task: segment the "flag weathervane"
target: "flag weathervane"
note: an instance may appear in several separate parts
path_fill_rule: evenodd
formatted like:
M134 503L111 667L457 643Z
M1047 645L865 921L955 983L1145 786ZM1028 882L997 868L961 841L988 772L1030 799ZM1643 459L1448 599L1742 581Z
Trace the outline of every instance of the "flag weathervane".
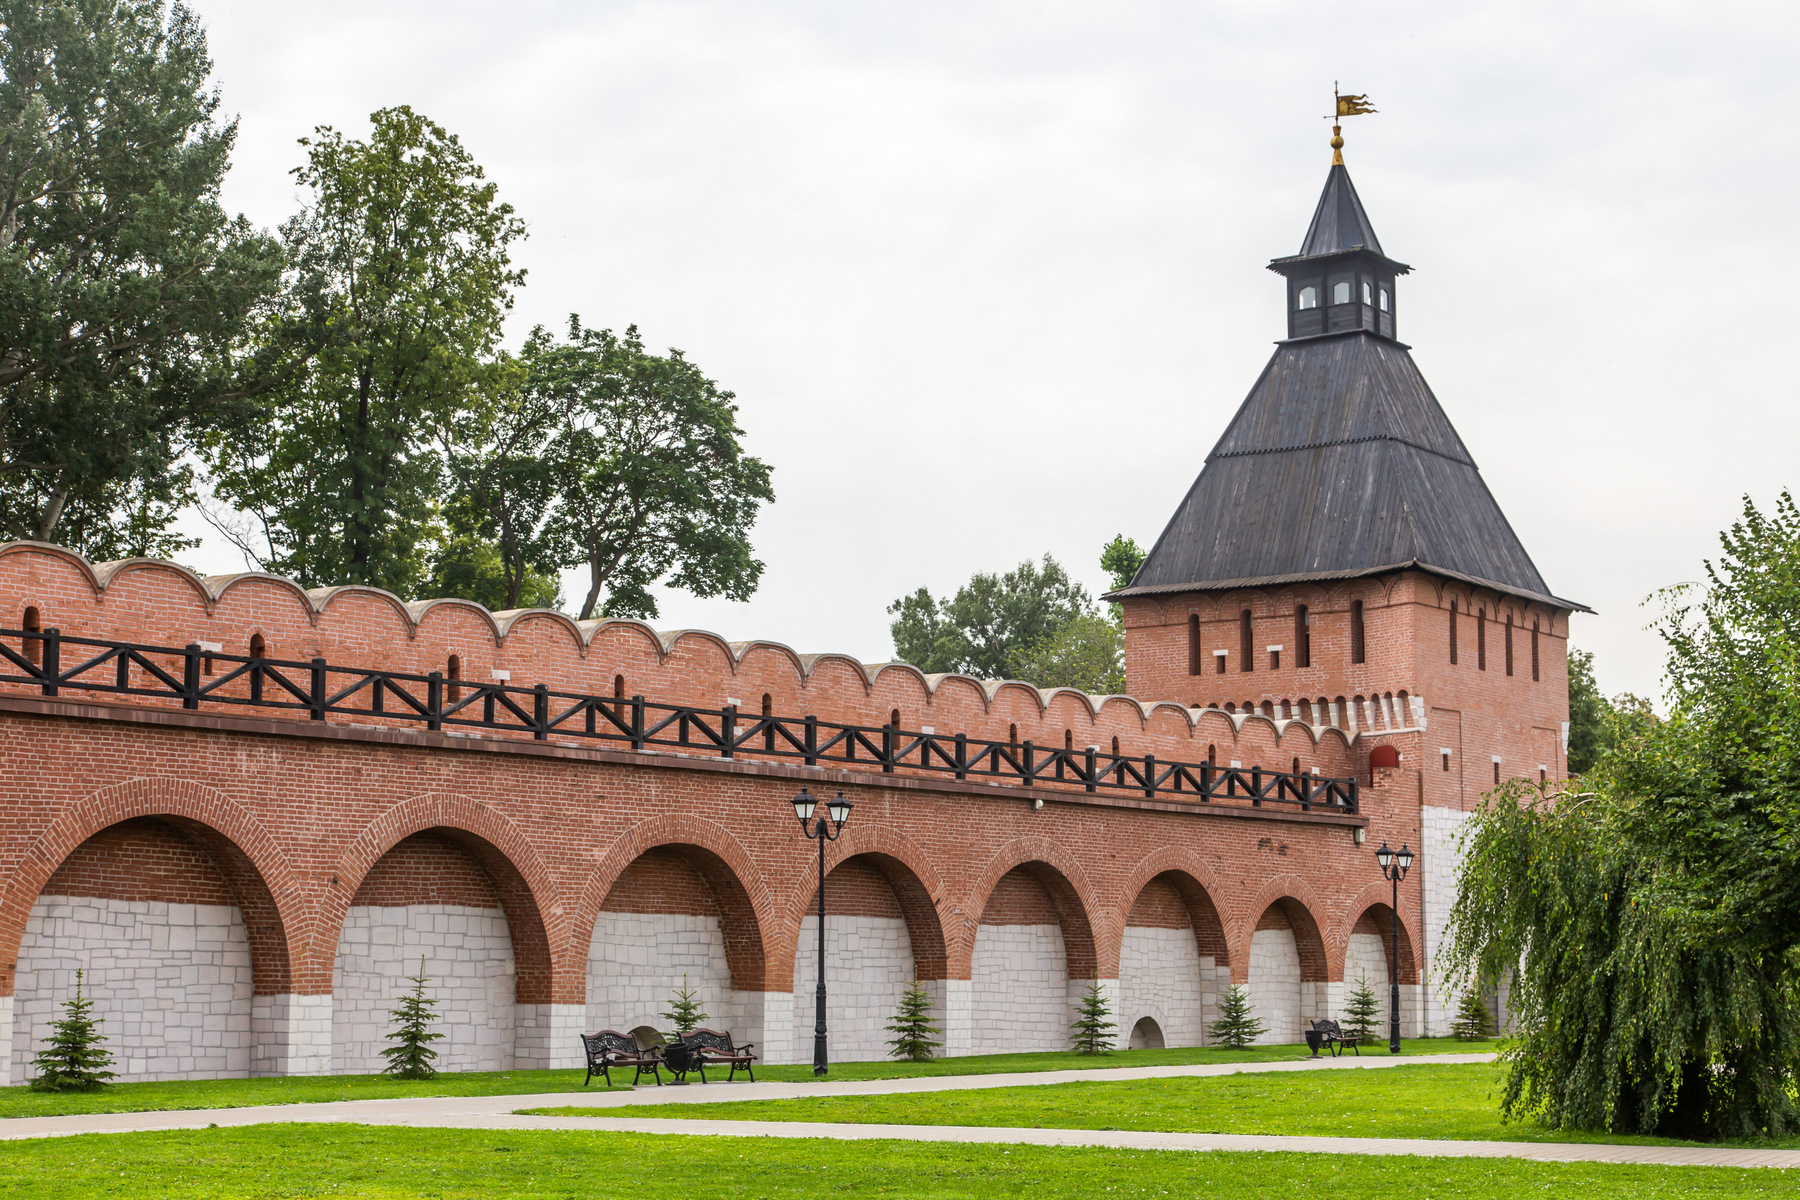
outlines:
M1343 143L1340 121L1342 117L1368 114L1377 112L1365 94L1339 94L1337 84L1334 80L1334 114L1326 118L1334 121L1332 137L1330 143L1333 149L1333 165L1343 165L1342 151Z

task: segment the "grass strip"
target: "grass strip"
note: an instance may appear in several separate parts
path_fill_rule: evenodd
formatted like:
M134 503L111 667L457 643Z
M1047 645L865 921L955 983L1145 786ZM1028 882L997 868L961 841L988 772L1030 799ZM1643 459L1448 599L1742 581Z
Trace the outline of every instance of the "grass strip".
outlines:
M94 1093L60 1094L35 1093L24 1087L0 1088L0 1118L210 1108L440 1096L489 1096L582 1091L584 1070L517 1070L502 1072L447 1073L426 1081L401 1081L379 1075L337 1075L118 1083ZM1137 1066L1293 1060L1307 1055L1304 1046L1251 1047L1241 1051L1207 1048L1128 1051L1102 1055L1082 1055L1069 1052L993 1055L945 1059L922 1064L883 1062L847 1063L834 1065L827 1079L837 1081ZM1472 1046L1450 1039L1426 1039L1402 1043L1406 1053L1450 1053L1492 1049L1491 1045ZM757 1079L778 1082L812 1081L811 1064L757 1067Z
M817 1145L802 1141L572 1132L506 1132L329 1125L269 1125L245 1128L72 1137L0 1144L0 1196L21 1198L91 1196L129 1200L335 1197L518 1200L640 1196L804 1198L872 1195L954 1200L1207 1196L1209 1200L1356 1196L1359 1200L1580 1195L1583 1200L1792 1196L1796 1183L1783 1170L1542 1163L1506 1160L979 1146L878 1141Z
M691 1104L634 1105L627 1108L545 1108L532 1111L543 1115L682 1119L1022 1127L1200 1133L1652 1144L1684 1144L1669 1139L1553 1131L1529 1122L1503 1123L1497 1110L1503 1067L1485 1064L1420 1065L1371 1070L1262 1073L1200 1078L1084 1082L928 1093ZM1757 1143L1776 1147L1800 1144L1800 1139Z

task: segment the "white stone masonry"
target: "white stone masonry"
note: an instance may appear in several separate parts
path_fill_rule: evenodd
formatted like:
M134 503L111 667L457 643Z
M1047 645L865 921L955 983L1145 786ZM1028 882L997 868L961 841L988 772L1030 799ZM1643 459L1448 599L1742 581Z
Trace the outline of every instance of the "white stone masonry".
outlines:
M22 1084L52 1020L62 1016L61 1002L73 996L76 969L85 971L83 983L122 1081L247 1076L252 1060L252 971L246 930L237 907L40 895L31 911L18 955L11 1060L11 1080Z
M386 1066L381 1054L393 1024L389 1015L423 964L428 996L438 1002L437 1068L447 1071L490 1071L511 1069L514 1064L514 964L507 922L501 909L431 904L388 907L354 906L348 910L337 949L333 980L333 1070L339 1073L374 1073Z
M1128 1043L1134 1025L1146 1015L1156 1021L1167 1047L1203 1045L1205 1027L1213 1018L1218 996L1214 958L1200 956L1193 930L1131 926L1126 929L1121 948L1119 1023L1121 1047Z
M908 930L904 918L828 915L826 920L827 1016L829 1053L833 1061L878 1061L888 1056L886 1027L912 979L914 966ZM796 1044L811 1049L816 1021L816 1007L818 918L816 914L803 919L796 947L794 1025Z
M1253 932L1247 989L1253 1007L1252 1016L1263 1023L1264 1033L1257 1044L1283 1044L1302 1041L1306 1019L1314 1015L1311 1011L1315 985L1302 983L1300 962L1294 933L1288 929L1266 929Z
M613 1029L628 1033L644 1027L667 1033L670 1025L660 1014L668 1010L676 990L685 985L708 1015L707 1026L728 1030L736 1041L762 1042L764 993L734 991L718 918L710 916L602 912L596 923L589 951L587 1021L588 1030Z
M973 1005L969 1054L1064 1050L1069 1045L1069 1023L1074 1019L1063 939L1058 925L983 925L978 926L972 965Z
M1436 959L1456 896L1459 857L1458 838L1471 814L1459 810L1428 806L1421 808L1422 831L1418 865L1413 869L1423 871L1424 926L1419 960L1425 967L1423 1017L1428 1036L1447 1036L1459 1001L1444 982L1441 967Z

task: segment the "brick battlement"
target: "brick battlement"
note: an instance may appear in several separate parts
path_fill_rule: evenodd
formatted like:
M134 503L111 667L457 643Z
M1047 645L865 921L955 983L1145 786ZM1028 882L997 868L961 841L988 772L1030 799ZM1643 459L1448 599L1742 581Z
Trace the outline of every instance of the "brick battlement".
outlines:
M1121 753L1168 761L1236 763L1340 777L1358 774L1358 733L1281 716L1217 710L957 675L927 675L904 663L866 664L842 654L800 654L774 641L730 642L705 630L658 631L635 620L576 621L546 609L493 613L473 602L447 598L407 603L380 589L350 586L307 590L280 576L251 572L203 578L163 560L139 559L96 565L63 548L35 542L0 545L0 626L168 646L198 645L226 656L252 654L294 662L322 658L334 664L423 675L440 671L452 685L495 682L599 696L644 697L714 709L732 705L747 716L812 714L835 723L922 729L944 735Z

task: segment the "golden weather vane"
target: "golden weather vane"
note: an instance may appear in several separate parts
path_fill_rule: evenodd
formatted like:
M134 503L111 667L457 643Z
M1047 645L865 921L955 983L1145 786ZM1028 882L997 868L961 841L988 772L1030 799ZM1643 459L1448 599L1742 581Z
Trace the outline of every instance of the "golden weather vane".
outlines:
M1369 102L1366 94L1340 94L1334 80L1334 114L1326 118L1334 121L1332 138L1330 143L1333 149L1333 165L1343 165L1341 126L1338 122L1344 117L1374 113L1378 111Z

